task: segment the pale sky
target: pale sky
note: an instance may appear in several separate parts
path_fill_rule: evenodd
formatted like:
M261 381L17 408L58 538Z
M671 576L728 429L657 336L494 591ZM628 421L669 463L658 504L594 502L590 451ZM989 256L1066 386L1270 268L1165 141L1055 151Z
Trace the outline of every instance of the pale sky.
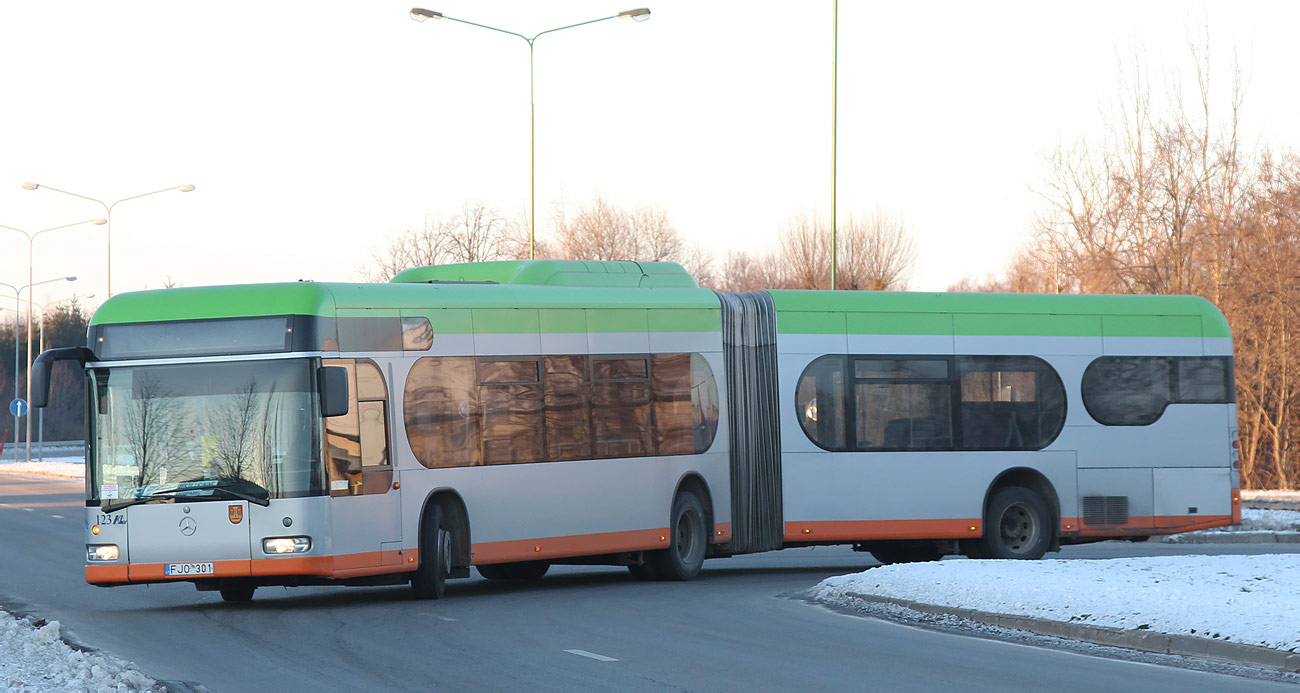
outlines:
M520 216L528 200L528 49L523 40L463 24L408 19L411 0L287 2L13 2L0 3L0 223L33 231L103 215L96 205L46 190L24 191L25 180L109 201L184 183L198 186L123 203L113 212L113 292L161 287L168 278L185 285L358 278L356 268L392 234L479 200ZM1251 145L1300 146L1300 91L1296 87L1300 2L884 3L842 0L839 10L839 215L882 208L904 218L920 251L911 288L938 291L967 275L997 273L1025 238L1040 203L1030 190L1055 143L1102 133L1104 112L1120 92L1116 57L1138 51L1157 80L1178 69L1194 85L1187 44L1189 33L1208 23L1222 106L1234 49L1249 78L1244 126ZM427 0L446 15L529 34L648 4L654 15L642 24L621 18L544 36L536 44L538 235L549 236L556 205L575 210L599 193L618 206L662 206L688 242L706 245L720 260L729 249L771 250L787 220L798 213L830 211L831 2L646 0L541 2ZM36 241L35 279L76 274L79 282L37 287L38 302L95 291L94 304L105 298L104 226L48 232ZM26 241L0 229L0 283L26 284Z

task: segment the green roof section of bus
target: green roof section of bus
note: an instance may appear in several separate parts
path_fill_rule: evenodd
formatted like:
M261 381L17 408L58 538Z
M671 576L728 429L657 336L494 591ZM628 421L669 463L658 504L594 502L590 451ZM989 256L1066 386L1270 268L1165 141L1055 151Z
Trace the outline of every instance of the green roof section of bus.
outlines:
M1226 318L1209 300L1194 296L1013 294L771 290L778 317L779 334L874 334L1052 336L1202 337L1229 338L1231 334Z
M594 261L567 260L520 260L454 264L409 268L393 276L392 283L443 283L462 282L493 283L506 285L561 286L607 288L699 288L695 279L678 264L670 262Z
M330 317L334 315L335 299L324 285L308 282L295 282L278 284L258 284L188 287L121 293L106 301L93 315L91 324L106 324L287 315L313 315Z

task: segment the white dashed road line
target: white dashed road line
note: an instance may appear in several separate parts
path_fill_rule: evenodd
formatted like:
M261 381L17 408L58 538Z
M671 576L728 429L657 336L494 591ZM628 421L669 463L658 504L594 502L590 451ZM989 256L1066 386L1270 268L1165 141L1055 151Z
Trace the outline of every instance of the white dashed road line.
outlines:
M450 617L435 614L434 616L440 620L451 622L457 622L458 619Z
M34 512L34 509L32 508L22 508L22 510L29 512Z
M61 515L53 514L50 516L53 518L59 519L63 519L65 518Z
M620 661L618 659L578 649L568 649L564 652L605 662L613 662Z

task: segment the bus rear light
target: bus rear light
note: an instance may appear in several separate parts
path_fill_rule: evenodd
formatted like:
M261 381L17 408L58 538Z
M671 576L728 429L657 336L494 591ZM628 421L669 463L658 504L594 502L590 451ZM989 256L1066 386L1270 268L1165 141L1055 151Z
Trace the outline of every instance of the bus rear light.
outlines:
M311 541L309 537L303 537L289 537L267 538L262 541L264 552L268 554L277 554L302 553L311 549Z
M108 545L87 545L87 560L90 562L99 562L116 561L119 557L119 546L110 544Z

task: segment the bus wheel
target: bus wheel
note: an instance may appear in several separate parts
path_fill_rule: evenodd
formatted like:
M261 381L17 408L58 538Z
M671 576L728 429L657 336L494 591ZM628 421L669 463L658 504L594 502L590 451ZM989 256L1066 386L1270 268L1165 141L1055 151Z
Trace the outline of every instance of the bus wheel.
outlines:
M1012 486L999 489L993 495L988 506L983 538L979 542L979 553L989 558L1006 559L1039 559L1045 554L1051 543L1053 535L1052 516L1045 501L1035 492L1023 487Z
M441 507L436 504L427 509L422 523L419 546L420 556L420 565L410 580L415 598L422 599L440 599L444 596L446 579L450 571L451 534L442 525L443 514Z
M703 505L695 494L689 491L682 491L675 499L670 517L669 538L670 543L667 549L647 553L647 562L660 579L678 581L694 579L700 572L706 552L707 534Z
M481 576L490 580L536 580L544 576L549 569L550 565L547 561L528 561L524 562L482 565L476 567Z
M219 591L223 601L230 602L250 602L257 587L249 585L232 585L230 586L222 586Z

